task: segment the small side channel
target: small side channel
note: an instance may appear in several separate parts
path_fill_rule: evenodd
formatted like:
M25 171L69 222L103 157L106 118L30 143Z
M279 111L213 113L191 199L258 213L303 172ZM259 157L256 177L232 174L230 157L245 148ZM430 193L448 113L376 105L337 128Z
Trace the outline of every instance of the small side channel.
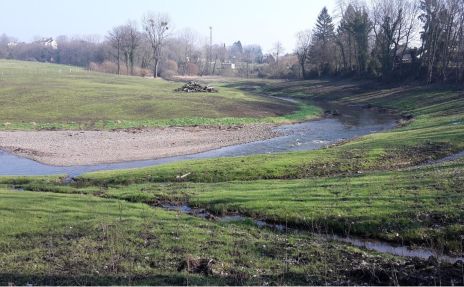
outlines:
M167 210L183 213L202 218L225 223L242 222L251 222L260 228L268 228L280 232L292 231L293 232L306 232L314 236L327 240L332 240L348 244L365 249L388 254L405 257L413 257L423 259L436 258L438 261L447 263L454 264L460 261L464 263L464 257L460 256L450 256L442 254L432 249L418 248L413 249L406 246L401 246L378 240L366 239L350 236L344 236L325 234L315 233L298 229L289 228L284 225L271 223L265 220L252 218L239 214L235 214L223 216L218 216L213 214L202 208L195 208L185 204L181 205L177 205L166 203L158 206Z

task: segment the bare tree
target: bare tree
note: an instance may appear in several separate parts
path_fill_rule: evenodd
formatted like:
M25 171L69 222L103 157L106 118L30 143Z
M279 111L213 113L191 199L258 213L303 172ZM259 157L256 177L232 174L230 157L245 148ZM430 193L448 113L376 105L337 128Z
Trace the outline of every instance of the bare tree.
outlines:
M178 35L178 39L180 52L178 64L182 74L187 74L187 68L188 64L194 61L193 56L195 49L195 45L198 39L198 35L192 30L187 28L181 31Z
M162 52L162 48L168 35L168 26L170 22L169 17L166 15L155 13L150 12L145 15L142 21L145 34L149 41L152 48L153 56L153 74L154 78L158 78L158 70Z
M111 45L116 51L117 72L117 74L120 74L120 64L121 54L123 42L124 34L124 30L123 26L117 26L112 29L108 34L107 38Z
M373 24L373 29L375 36L375 41L377 48L379 61L381 65L383 76L389 76L395 68L395 62L396 58L402 59L411 39L413 31L416 26L417 8L416 1L412 0L372 0L371 21Z
M136 23L131 21L126 25L122 26L122 31L123 35L122 40L122 48L124 56L127 73L133 75L134 73L134 68L135 52L140 43L140 35L137 29Z
M304 30L306 31L302 31L297 34L297 41L296 52L300 66L301 66L302 78L305 79L306 77L306 71L305 67L307 62L309 59L310 52L311 48L312 34L310 30Z
M278 41L274 43L272 50L272 54L275 56L276 60L276 64L278 67L279 61L279 57L282 53L283 55L284 49L283 44L279 41Z
M448 78L449 69L450 61L453 57L454 52L458 50L459 44L459 35L463 32L459 30L463 29L462 28L462 15L464 8L462 0L446 0L445 3L446 15L443 23L444 31L442 48L441 53L441 69L440 74L443 81L446 82Z

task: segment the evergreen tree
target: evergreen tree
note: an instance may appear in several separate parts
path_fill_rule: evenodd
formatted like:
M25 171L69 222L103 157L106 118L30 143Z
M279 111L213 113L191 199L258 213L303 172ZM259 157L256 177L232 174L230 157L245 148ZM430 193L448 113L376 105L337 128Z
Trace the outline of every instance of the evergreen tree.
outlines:
M328 14L328 10L325 6L320 13L317 20L316 25L314 32L315 39L322 42L322 43L326 45L334 36L334 25L332 21L332 17Z
M317 20L316 25L313 32L314 36L314 44L312 50L312 56L317 59L318 75L331 73L333 69L333 40L335 35L334 30L334 25L331 16L329 15L326 7L324 7L320 13Z

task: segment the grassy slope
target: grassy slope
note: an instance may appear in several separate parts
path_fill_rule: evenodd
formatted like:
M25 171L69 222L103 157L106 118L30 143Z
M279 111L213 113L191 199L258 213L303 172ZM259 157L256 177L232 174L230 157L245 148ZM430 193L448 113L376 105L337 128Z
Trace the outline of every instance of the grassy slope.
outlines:
M0 105L2 109L0 116L0 129L80 129L90 128L104 129L149 126L188 125L209 124L213 125L284 121L317 116L320 110L309 106L302 106L297 114L281 117L285 114L290 114L296 109L294 105L251 95L222 85L219 93L209 94L199 93L193 94L177 93L173 91L182 84L164 81L91 72L76 67L28 62L0 60Z
M425 264L420 267L411 268L412 261L379 255L354 248L320 240L304 234L279 234L253 227L246 224L221 224L148 207L144 205L82 195L68 195L11 191L0 189L0 285L7 285L10 281L17 284L68 285L144 284L148 285L231 284L265 285L270 284L314 284L319 285L328 283L353 284L368 283L372 284L415 283L426 274L429 279L438 280L440 274L443 283L451 284L449 273L451 266L436 266ZM179 267L188 260L193 264L198 259L212 260L207 276L195 271L190 273ZM435 272L430 273L431 266Z
M341 233L349 232L364 236L404 242L439 246L454 252L462 252L462 245L458 235L463 232L462 193L458 185L463 185L462 178L463 164L458 164L450 168L437 167L438 171L369 172L377 169L390 170L423 162L464 148L464 101L459 90L426 89L418 87L407 89L380 89L375 92L367 87L360 89L358 84L352 86L351 90L344 85L328 93L322 88L333 88L337 85L318 82L292 82L288 83L276 83L260 88L264 92L279 95L285 91L292 91L287 96L326 98L339 102L363 104L371 103L415 114L415 119L404 127L388 132L370 135L336 147L316 151L206 160L191 161L133 170L101 172L84 175L78 179L79 184L87 187L91 193L101 194L100 186L114 186L109 192L105 190L105 196L134 201L151 203L162 198L172 200L184 195L180 200L203 206L218 212L242 211L248 214L282 222L286 221L298 225L311 223ZM177 175L190 173L186 181L203 182L252 181L249 183L191 184L185 190L176 185L159 190L157 186L146 182L174 182ZM47 190L48 183L28 186L32 190ZM70 187L60 187L59 192L76 192ZM258 179L286 179L283 181L253 181ZM287 181L291 178L312 178L301 181ZM343 202L336 201L339 194L344 194ZM362 205L364 201L368 203L364 208L353 208ZM326 202L327 208L320 212ZM349 94L338 95L342 91ZM385 204L391 201L396 205Z
M311 229L328 230L407 243L414 243L462 254L463 214L463 160L418 170L395 170L399 167L413 165L431 158L437 158L464 148L464 99L460 90L416 87L406 89L367 87L349 83L301 82L275 83L264 85L258 91L280 95L329 99L337 102L382 105L415 115L415 119L404 127L390 132L367 136L343 145L318 151L224 159L194 161L136 170L93 173L80 178L77 185L64 185L59 178L0 178L4 189L12 185L20 186L27 190L85 194L105 197L101 204L125 204L113 200L150 203L166 200L187 202L206 207L219 213L238 211L254 216L301 226ZM343 281L347 277L357 282L373 282L371 278L394 278L398 275L378 273L378 270L397 270L394 264L386 264L387 255L371 266L369 256L365 271L349 269L358 266L358 251L337 245L317 242L292 234L290 248L277 244L271 246L279 255L271 254L272 262L258 246L280 241L283 237L271 232L259 232L251 227L226 224L218 229L215 223L184 216L174 218L174 213L160 212L170 218L163 223L164 229L154 228L152 234L157 238L158 264L148 270L140 256L146 249L137 245L131 234L136 234L142 220L120 225L123 231L114 231L119 240L108 240L105 246L98 245L98 226L86 223L82 232L71 232L59 225L51 244L36 245L47 236L40 229L16 235L20 240L11 241L8 232L1 242L2 250L21 250L28 254L35 249L34 260L42 269L34 267L17 268L28 261L14 253L0 252L19 260L0 260L9 264L5 278L35 278L55 280L64 274L75 274L79 280L88 280L89 276L105 282L115 282L128 273L139 274L140 282L171 283L186 282L186 274L173 271L174 267L158 259L174 255L178 264L187 256L214 258L226 262L227 271L221 278L190 275L190 282L242 284L260 284L264 282L305 284ZM78 225L80 221L73 220L74 195L64 195L65 200L56 202L57 206L71 204L56 223L69 222L65 213ZM7 206L22 206L27 200L20 195L33 199L43 197L46 202L50 202L49 194L16 193L17 198L6 202ZM77 256L79 263L69 270L61 270L63 254L82 254ZM285 256L285 250L300 259L298 253L304 250L304 263L280 264ZM172 237L159 235L168 230L184 234L184 244L176 244ZM119 256L117 271L109 272L103 268L109 262L115 262L110 252ZM206 247L198 248L206 242L195 235L204 232L209 228L214 228ZM151 183L174 181L176 175L192 172L185 183ZM8 226L17 225L13 221L21 217L11 209L7 209ZM138 249L135 253L126 253L117 247L122 239L124 244ZM403 273L404 278L426 278L435 267L422 274ZM46 209L38 199L38 209L48 213L57 209L52 201ZM41 255L51 250L58 261L50 263ZM410 265L415 272L420 272L420 263L401 263ZM264 274L253 281L254 270L263 270ZM45 267L54 266L53 274L44 274ZM104 218L109 222L117 222L118 216ZM189 223L176 227L181 217ZM97 252L99 260L89 256L93 252ZM439 284L431 279L423 284ZM89 205L92 210L100 210L99 206ZM135 273L131 266L141 266ZM405 284L417 284L417 282L401 281ZM232 268L244 273L231 273ZM76 197L93 201L92 197ZM42 222L42 230L46 229L47 223ZM182 246L181 253L173 246ZM240 260L244 255L248 256L244 262ZM279 271L289 266L288 272ZM463 277L459 270L456 278ZM154 277L147 274L163 274ZM387 284L398 284L394 280Z
M328 149L313 151L219 159L190 161L134 170L103 172L94 173L83 176L80 180L100 183L129 183L151 181L172 181L180 174L192 173L187 180L202 182L216 182L234 180L275 179L301 178L339 174L355 174L360 171L376 169L390 169L418 164L431 159L439 158L457 151L464 149L464 98L462 89L445 89L430 87L387 88L363 86L358 83L339 83L309 81L307 82L290 82L265 85L258 92L281 96L305 98L319 100L323 99L345 104L355 104L362 105L371 104L396 110L401 113L415 115L414 120L403 127L387 132L365 136L351 142ZM241 83L233 86L239 87L247 84Z
M373 170L394 170L401 167L416 165L464 149L464 98L460 89L428 87L395 88L359 87L359 83L354 84L317 82L291 82L261 86L261 91L279 96L310 97L314 99L324 99L347 104L371 104L394 109L416 116L413 121L393 131L370 135L332 148L315 151L183 162L142 169L92 173L79 178L80 183L86 185L122 185L151 182L174 182L177 175L191 173L186 180L193 182L253 181L249 183L200 184L192 187L193 195L185 191L187 200L219 212L223 210L232 211L236 210L282 222L290 220L293 224L305 224L309 221L343 234L349 232L364 236L382 238L395 241L439 246L458 253L463 251L460 236L463 232L464 216L460 211L463 205L461 189L463 164L459 164L451 169L438 168L437 172L427 173L423 170L412 172L377 172L371 174ZM344 190L355 194L343 204L332 207L331 196ZM133 189L129 187L120 187L129 198L132 190L139 196L137 184ZM362 205L363 200L373 204L360 209L352 207ZM296 178L312 178L301 182L287 181ZM330 206L322 213L320 208L325 201ZM164 191L166 197L177 189ZM269 199L275 189L276 200ZM294 197L302 195L301 203ZM277 182L268 179L286 179ZM360 179L365 185L356 185ZM385 204L391 200L395 205ZM457 184L453 183L457 175Z
M63 186L59 180L51 178L3 178L0 183L11 185L34 191L47 191L59 193L69 193L90 194L102 197L151 204L165 201L183 203L205 208L218 214L241 213L257 218L261 218L319 232L329 231L341 234L352 234L364 237L377 238L403 244L431 247L449 253L461 254L464 252L461 235L464 234L464 160L417 169L383 172L373 172L351 176L323 177L308 179L286 180L268 180L238 181L215 183L143 183L127 185L92 186Z

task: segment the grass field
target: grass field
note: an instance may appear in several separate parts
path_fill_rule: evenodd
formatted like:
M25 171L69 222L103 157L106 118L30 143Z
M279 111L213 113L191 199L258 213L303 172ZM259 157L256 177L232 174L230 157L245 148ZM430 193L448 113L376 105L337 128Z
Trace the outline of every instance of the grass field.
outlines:
M260 285L269 284L304 284L462 285L464 276L462 263L451 265L429 260L408 259L359 249L345 244L320 239L310 232L324 232L379 239L400 244L430 248L437 252L462 256L464 252L464 159L416 167L464 149L464 96L462 87L380 86L374 83L343 81L302 81L288 82L268 81L246 82L235 81L220 85L231 92L253 98L263 95L286 96L345 104L355 104L378 109L390 109L403 116L400 126L394 130L366 136L328 148L314 151L190 161L139 169L85 174L69 184L61 177L0 177L0 284L33 282L37 284L236 284ZM183 203L208 209L216 214L240 213L252 217L280 223L308 232L280 232L268 229L259 229L250 222L230 223L204 219L151 207L162 202ZM179 182L177 175L190 174ZM302 116L297 113L279 118Z
M402 121L402 127L387 132L372 134L332 148L313 151L231 158L190 161L134 170L101 172L85 175L79 180L103 183L129 183L150 181L157 182L175 181L176 175L190 173L188 180L202 182L216 182L236 180L275 179L291 179L344 174L348 175L371 170L388 170L420 164L430 160L440 158L464 149L464 99L462 89L429 87L393 88L364 87L359 89L359 84L350 84L356 88L349 89L342 85L338 87L336 81L333 88L328 82L293 82L269 85L260 89L258 93L267 93L313 99L331 101L344 104L373 105L393 109L398 113L414 118ZM328 94L319 92L322 84L334 89ZM299 91L295 88L303 89L305 93Z
M180 93L173 91L183 84L148 78L132 77L90 72L80 68L60 65L6 60L0 60L0 105L2 109L0 116L0 129L16 130L39 129L110 129L119 128L198 125L219 125L242 124L261 122L281 122L306 119L319 115L320 111L312 106L297 107L293 104L281 101L271 100L220 85L218 93Z
M164 183L112 184L108 185L95 183L85 186L62 185L60 178L3 178L0 183L28 190L70 194L85 194L131 202L154 204L160 202L168 202L201 207L220 215L240 213L255 218L263 218L272 222L285 223L295 227L316 232L334 232L338 234L375 238L397 243L432 248L445 253L463 254L464 216L464 160L434 165L425 168L400 171L378 172L371 172L354 176L318 177L309 179L232 181L215 183Z
M414 266L414 261L376 254L333 242L324 241L309 235L288 233L277 233L245 224L223 224L152 208L146 205L80 195L70 195L0 190L0 262L2 267L0 273L0 285L6 285L12 282L17 284L70 285L144 284L148 285L243 284L251 285L286 284L312 284L319 285L336 282L340 284L358 284L362 283L381 284L393 283L410 284L426 281L420 277L440 274L442 284L450 284L454 273L459 274L459 269L446 265L436 265L432 262Z
M176 193L177 188L164 190L160 196L168 197L173 194L184 194L185 200L220 213L238 211L280 222L290 222L296 225L322 226L339 233L349 233L401 242L415 243L428 246L435 246L456 253L463 253L464 215L462 209L463 164L457 164L451 167L439 166L431 171L421 170L412 172L395 170L425 163L464 149L464 98L460 89L431 87L389 88L375 89L367 87L359 88L359 83L347 88L345 82L339 85L322 82L289 82L262 86L257 92L306 98L321 99L348 104L375 105L392 109L411 118L395 130L366 136L350 142L330 148L314 151L184 162L142 169L91 173L83 176L77 180L83 185L135 185L133 192L123 192L126 196L148 194L137 192L139 184L150 182L174 182L177 175L190 173L186 181L199 183ZM299 178L310 178L302 181L291 180ZM325 93L323 89L332 89L331 93ZM240 183L228 183L231 181L243 181ZM131 190L129 186L120 190Z

